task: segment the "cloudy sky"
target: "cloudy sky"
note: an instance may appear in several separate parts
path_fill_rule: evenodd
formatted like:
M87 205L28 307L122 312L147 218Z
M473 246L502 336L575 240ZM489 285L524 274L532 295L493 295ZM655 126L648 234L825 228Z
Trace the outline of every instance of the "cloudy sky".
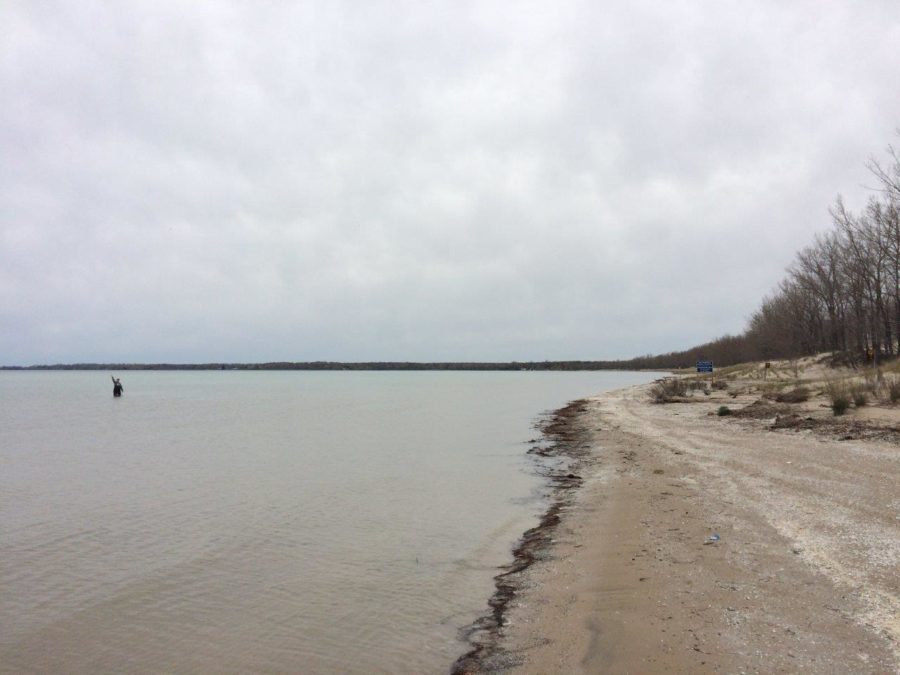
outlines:
M467 360L618 358L683 348L741 329L798 249L829 227L828 207L838 193L858 209L873 182L863 165L896 139L900 118L900 13L895 0L512 2L392 2L316 0L301 2L52 2L3 0L0 11L0 365L88 361Z

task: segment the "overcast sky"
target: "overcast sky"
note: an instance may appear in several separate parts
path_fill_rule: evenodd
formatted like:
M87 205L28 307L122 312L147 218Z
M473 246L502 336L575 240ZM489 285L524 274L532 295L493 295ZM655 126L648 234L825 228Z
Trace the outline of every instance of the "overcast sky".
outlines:
M830 227L827 208L839 192L854 209L863 205L873 182L864 163L896 140L900 117L900 10L895 0L516 2L220 2L51 2L3 0L0 14L0 365L90 361L479 360L606 359L681 349L742 328L799 248Z

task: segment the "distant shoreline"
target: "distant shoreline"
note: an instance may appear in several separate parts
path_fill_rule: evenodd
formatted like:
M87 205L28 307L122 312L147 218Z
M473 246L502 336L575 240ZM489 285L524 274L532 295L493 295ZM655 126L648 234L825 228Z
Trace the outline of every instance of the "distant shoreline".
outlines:
M161 371L224 370L311 371L608 371L612 370L627 371L648 370L630 365L628 361L573 361L506 362L334 362L326 361L304 362L227 363L177 364L164 363L144 364L110 363L87 363L17 366L0 366L1 371L47 371L72 370L135 371L150 370Z

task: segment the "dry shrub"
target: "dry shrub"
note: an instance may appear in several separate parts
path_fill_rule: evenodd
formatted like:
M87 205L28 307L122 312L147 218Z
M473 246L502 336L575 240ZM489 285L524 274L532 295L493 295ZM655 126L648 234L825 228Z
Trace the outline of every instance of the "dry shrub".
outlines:
M668 378L660 381L650 388L649 393L652 402L657 403L666 403L671 401L676 398L686 396L688 392L688 385L685 380L674 378Z
M836 381L832 381L827 384L825 392L830 402L834 415L838 416L844 414L850 406L851 398L848 389L844 383Z
M849 391L851 397L856 407L865 407L868 403L868 398L870 389L868 384L864 386L857 384L851 387Z
M888 397L893 405L900 402L900 378L892 378L886 382Z

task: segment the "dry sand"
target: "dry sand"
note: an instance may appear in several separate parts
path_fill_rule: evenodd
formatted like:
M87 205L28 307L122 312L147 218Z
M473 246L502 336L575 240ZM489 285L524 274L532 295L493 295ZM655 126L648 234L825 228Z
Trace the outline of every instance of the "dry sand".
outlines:
M900 672L900 446L890 434L883 440L838 440L852 435L805 428L772 429L774 418L744 419L714 415L720 404L739 409L758 400L753 394L732 398L719 390L681 403L650 404L645 386L589 398L569 421L590 456L578 469L584 483L566 499L540 560L517 574L515 595L505 605L493 648L477 664L458 667L459 672L564 673L896 673ZM807 412L824 406L816 400L807 403ZM897 408L883 416L897 422Z

